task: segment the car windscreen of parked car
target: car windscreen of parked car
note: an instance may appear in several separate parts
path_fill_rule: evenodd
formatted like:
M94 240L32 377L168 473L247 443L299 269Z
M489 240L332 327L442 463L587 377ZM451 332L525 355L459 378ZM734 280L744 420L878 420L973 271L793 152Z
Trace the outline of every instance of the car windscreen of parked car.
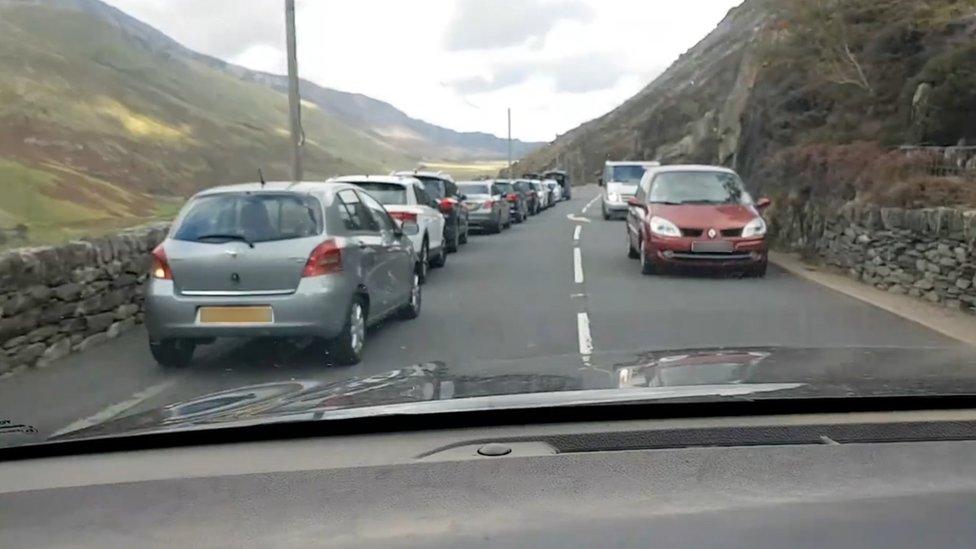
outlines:
M198 197L191 205L172 237L177 240L220 243L232 240L240 240L255 243L310 237L322 232L322 221L321 206L315 198L290 194L261 194L229 193Z
M373 182L357 182L356 185L367 192L383 205L402 205L407 204L407 191L406 187L397 184Z
M744 189L741 181L735 174L720 172L666 172L656 176L652 184L650 196L650 201L655 202L685 204L748 204L752 202L751 198Z
M491 194L490 187L488 184L462 183L457 186L461 192L467 195L484 195Z

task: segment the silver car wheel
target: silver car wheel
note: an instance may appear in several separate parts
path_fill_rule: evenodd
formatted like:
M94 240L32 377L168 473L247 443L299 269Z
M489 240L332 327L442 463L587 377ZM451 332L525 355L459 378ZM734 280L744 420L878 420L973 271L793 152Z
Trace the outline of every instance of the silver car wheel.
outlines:
M357 355L362 351L364 345L365 335L365 321L362 306L359 302L354 302L351 308L349 323L350 329L350 346Z

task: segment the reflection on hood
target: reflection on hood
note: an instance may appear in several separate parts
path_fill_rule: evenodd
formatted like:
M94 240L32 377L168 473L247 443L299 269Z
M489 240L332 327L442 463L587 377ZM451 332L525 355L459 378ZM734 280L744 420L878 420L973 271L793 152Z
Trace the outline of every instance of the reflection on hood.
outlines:
M713 398L739 395L767 399L818 397L896 396L976 393L976 351L963 347L931 349L867 348L813 349L756 348L596 354L583 361L576 355L475 363L452 367L438 361L415 365L372 376L333 382L314 381L286 381L230 389L121 418L56 438L77 438L212 426L339 418L354 416L502 408L544 407L596 402L647 401L680 398Z
M770 352L756 351L719 351L715 352L670 355L653 358L646 363L639 366L626 366L618 369L619 387L651 387L738 384L751 378L753 373L762 361L770 356Z

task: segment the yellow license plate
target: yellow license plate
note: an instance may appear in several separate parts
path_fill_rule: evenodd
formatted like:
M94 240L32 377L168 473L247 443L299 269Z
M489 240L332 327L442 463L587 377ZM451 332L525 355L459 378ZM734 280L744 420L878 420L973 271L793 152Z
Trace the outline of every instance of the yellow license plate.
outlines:
M267 306L256 306L252 307L202 307L199 311L199 322L202 324L266 324L273 323L273 312L271 307Z

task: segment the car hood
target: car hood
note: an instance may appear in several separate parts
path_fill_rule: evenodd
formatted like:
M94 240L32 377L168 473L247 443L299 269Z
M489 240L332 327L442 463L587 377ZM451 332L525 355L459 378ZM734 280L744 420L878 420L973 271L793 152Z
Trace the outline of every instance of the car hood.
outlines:
M976 394L976 353L967 348L833 348L829 349L752 347L748 348L604 353L583 357L572 355L505 361L477 362L454 367L440 362L418 364L367 377L354 377L340 382L286 381L235 388L127 416L51 438L58 440L204 428L241 426L279 422L338 419L396 414L426 414L471 410L530 408L620 402L649 402L691 398L706 400L744 396L755 399Z
M651 204L651 215L659 216L669 220L679 227L698 228L714 228L718 230L741 228L760 215L752 206L737 204L707 205L679 205Z

